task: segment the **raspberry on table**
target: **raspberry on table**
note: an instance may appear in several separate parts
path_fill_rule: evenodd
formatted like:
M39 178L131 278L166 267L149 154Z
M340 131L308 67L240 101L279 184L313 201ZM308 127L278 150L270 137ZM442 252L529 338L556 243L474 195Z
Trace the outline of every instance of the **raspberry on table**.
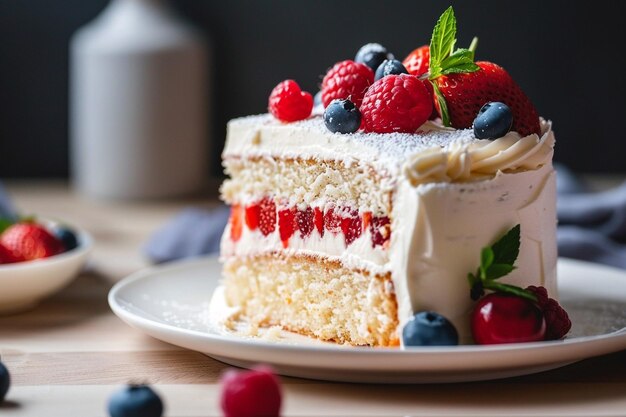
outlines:
M323 79L322 84L322 102L325 108L335 99L343 100L348 98L358 108L361 104L364 95L369 86L374 82L374 72L367 65L349 60L345 60L337 63L329 70Z
M301 91L300 86L293 80L285 80L277 85L272 91L269 98L268 108L271 114L278 119L284 122L292 122L308 118L311 114L313 106L313 98L310 93Z
M362 114L364 131L368 132L385 133L397 132L414 133L422 124L426 122L432 113L433 105L430 94L424 85L417 77L406 74L389 75L375 82L366 92L360 109Z
M557 340L562 338L568 333L571 328L571 321L567 313L559 304L555 299L549 298L547 291L544 286L530 286L525 289L532 292L533 292L537 298L537 303L543 312L547 326L545 340Z

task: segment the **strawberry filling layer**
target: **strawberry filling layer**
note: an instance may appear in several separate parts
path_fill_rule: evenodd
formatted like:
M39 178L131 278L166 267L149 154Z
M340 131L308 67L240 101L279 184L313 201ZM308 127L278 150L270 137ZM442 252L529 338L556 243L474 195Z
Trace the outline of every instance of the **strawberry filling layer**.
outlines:
M347 248L368 229L372 248L380 247L387 249L391 235L390 220L388 216L375 216L370 212L359 213L357 209L351 207L329 204L324 207L299 206L283 204L276 205L273 198L267 197L247 205L235 204L231 206L230 227L230 239L235 243L241 238L244 227L253 232L258 230L264 237L273 233L278 229L283 248L288 248L290 239L296 234L304 241L316 234L322 239L327 232L335 236L341 235Z

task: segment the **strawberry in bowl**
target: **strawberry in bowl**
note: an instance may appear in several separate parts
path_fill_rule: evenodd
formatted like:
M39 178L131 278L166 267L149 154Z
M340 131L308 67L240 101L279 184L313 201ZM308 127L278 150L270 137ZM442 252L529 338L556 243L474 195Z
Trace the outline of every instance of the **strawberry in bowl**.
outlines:
M14 222L0 219L0 313L6 313L20 311L33 306L42 299L63 287L75 277L84 264L92 246L91 239L87 233L74 228L63 226L56 222L27 219Z

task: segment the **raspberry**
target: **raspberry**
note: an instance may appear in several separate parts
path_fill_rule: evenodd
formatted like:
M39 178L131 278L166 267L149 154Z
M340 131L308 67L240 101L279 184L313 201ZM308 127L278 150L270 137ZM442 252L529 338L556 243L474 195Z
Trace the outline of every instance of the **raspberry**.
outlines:
M372 247L381 246L385 247L391 236L390 223L389 217L385 216L380 217L376 216L370 219L369 226L371 235L372 243Z
M341 231L341 217L339 216L338 209L336 211L336 207L332 207L325 211L324 217L324 221L325 229L334 234L335 235Z
M398 132L413 133L431 116L433 106L430 94L424 85L416 76L401 74L399 75L390 75L375 82L366 92L360 109L363 117L365 131L369 132L384 133Z
M280 382L269 367L265 366L261 366L249 371L244 371L228 370L221 378L222 389L221 392L221 407L225 417L277 417L280 415L281 401L281 393Z
M543 312L547 326L545 340L557 340L562 338L568 333L571 328L571 321L567 313L559 304L556 300L548 297L547 290L543 287L530 286L525 289L532 292L533 292L537 298L537 303Z
M261 200L259 204L260 208L259 215L259 223L258 225L260 230L265 237L274 231L276 227L276 206L272 198L266 197Z
M359 215L357 210L345 208L342 212L343 212L343 216L341 219L341 228L343 233L346 246L350 245L355 240L361 235L362 231L362 221Z
M272 91L269 98L269 111L278 119L284 122L292 122L308 118L311 114L313 106L313 98L310 93L301 91L299 86L294 80L285 80L277 85Z
M304 210L298 210L296 214L296 220L298 228L300 232L300 237L303 239L307 237L312 233L314 226L314 210L310 207L308 207Z
M325 108L329 105L332 100L337 99L343 100L348 98L358 108L361 104L364 95L369 86L374 82L374 72L367 65L349 60L345 60L334 65L327 73L323 79L322 86L322 102Z

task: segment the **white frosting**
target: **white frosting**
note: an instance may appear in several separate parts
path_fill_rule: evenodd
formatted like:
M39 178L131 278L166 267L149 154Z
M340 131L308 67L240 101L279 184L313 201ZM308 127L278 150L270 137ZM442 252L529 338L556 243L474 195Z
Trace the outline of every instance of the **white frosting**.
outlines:
M428 122L419 134L362 134L342 135L329 133L318 116L298 123L283 124L266 115L231 120L224 157L268 156L274 158L293 157L340 160L346 164L369 163L390 178L393 185L392 232L389 249L373 248L368 229L353 243L346 248L342 235L333 236L328 230L322 238L313 230L310 240L302 241L297 231L290 240L289 250L328 256L338 259L346 266L391 272L397 298L401 327L417 311L431 309L447 317L456 325L463 342L469 339L468 319L473 303L469 297L467 274L478 267L481 248L492 243L515 224L521 224L521 247L516 270L501 281L523 285L545 285L551 295L556 293L556 199L555 176L551 162L555 138L549 122L542 122L542 136L532 135L523 138L513 132L493 141L475 139L471 130L449 130ZM230 240L228 227L222 242L222 255L246 255L268 250L282 250L282 245L277 231L265 237L244 227L241 239L234 245Z

